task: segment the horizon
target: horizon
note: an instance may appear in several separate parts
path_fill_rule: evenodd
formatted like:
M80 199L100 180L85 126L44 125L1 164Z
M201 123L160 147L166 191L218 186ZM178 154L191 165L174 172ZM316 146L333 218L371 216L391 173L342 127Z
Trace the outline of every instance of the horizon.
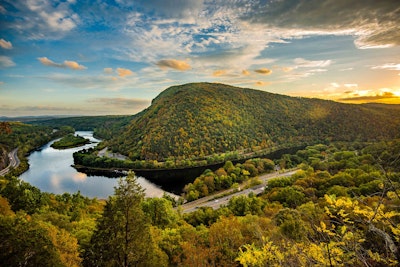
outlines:
M217 4L197 0L149 1L102 1L98 3L91 1L6 0L0 3L1 24L0 35L0 117L55 116L69 116L133 115L148 107L156 96L170 86L196 82L220 83L295 97L317 98L345 103L373 103L400 104L400 19L397 14L400 10L400 5L394 1L305 0L221 2Z

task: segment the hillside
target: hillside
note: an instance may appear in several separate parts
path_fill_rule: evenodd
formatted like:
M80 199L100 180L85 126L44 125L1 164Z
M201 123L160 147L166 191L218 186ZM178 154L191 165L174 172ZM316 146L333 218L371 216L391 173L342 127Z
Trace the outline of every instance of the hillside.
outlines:
M153 100L152 105L134 118L123 133L110 140L108 144L113 151L127 155L134 160L151 160L164 161L168 159L200 159L207 156L230 152L238 154L248 154L255 151L271 151L281 148L330 141L374 141L398 137L400 132L400 107L396 105L368 104L358 105L315 99L290 97L251 89L239 88L221 84L203 83L193 83L168 88Z

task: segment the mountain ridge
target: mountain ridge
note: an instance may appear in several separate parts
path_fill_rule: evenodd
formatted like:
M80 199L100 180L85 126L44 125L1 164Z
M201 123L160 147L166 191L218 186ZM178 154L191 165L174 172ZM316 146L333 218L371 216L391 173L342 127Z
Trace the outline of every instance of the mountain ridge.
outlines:
M139 113L121 134L107 142L112 150L128 156L133 160L154 160L158 161L196 159L226 153L236 153L240 154L291 146L328 141L372 141L389 139L399 137L400 121L400 105L368 104L348 104L313 98L291 97L253 89L235 87L223 84L211 83L191 83L169 87L152 100L151 106Z

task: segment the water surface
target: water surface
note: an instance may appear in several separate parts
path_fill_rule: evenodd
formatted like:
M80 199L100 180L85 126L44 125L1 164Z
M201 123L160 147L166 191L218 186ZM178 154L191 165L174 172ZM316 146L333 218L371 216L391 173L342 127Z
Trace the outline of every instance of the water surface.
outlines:
M110 178L103 176L89 176L84 173L78 171L72 167L73 163L73 153L80 150L96 146L100 140L93 137L93 132L89 131L78 131L75 133L89 139L93 142L80 147L60 150L50 147L54 140L43 146L41 150L33 152L28 158L29 166L29 170L22 174L20 178L43 191L58 194L63 194L64 192L73 193L80 191L81 194L88 197L106 198L114 193L114 187L118 185L118 178ZM145 190L146 195L150 197L161 197L164 192L162 189L139 176L138 181Z

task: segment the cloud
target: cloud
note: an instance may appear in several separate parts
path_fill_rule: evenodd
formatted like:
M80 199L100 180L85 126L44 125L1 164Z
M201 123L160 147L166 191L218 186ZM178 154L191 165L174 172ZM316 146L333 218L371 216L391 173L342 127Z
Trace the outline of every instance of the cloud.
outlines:
M74 61L64 61L63 65L64 65L68 68L75 70L81 70L86 69L86 67Z
M64 65L56 63L46 57L40 57L42 58L38 58L38 59L42 64L47 66L58 67L62 68L65 67Z
M46 57L42 57L37 59L44 65L53 67L64 68L68 68L74 70L82 70L86 69L86 67L74 61L67 61L67 60L62 63L57 63L51 60Z
M271 84L269 82L259 81L258 81L254 84L257 86L265 86Z
M173 59L164 59L166 60L161 60L156 63L156 65L163 69L168 68L177 69L175 70L184 71L191 69L191 66L186 62Z
M386 63L388 64L378 65L380 66L374 66L370 68L372 69L379 69L396 70L400 70L400 64L392 63Z
M193 17L198 16L203 10L204 6L203 1L195 0L176 0L172 1L158 0L140 0L139 3L143 8L147 9L147 11L156 13L157 15L167 19L174 18L178 18L191 21L193 20Z
M250 75L250 72L247 70L242 70L242 74L246 76Z
M351 35L356 37L355 44L358 48L363 48L386 47L396 45L400 45L400 25L399 6L397 1L388 0L376 1L364 1L330 0L323 1L317 0L284 0L282 1L258 1L254 2L247 8L248 12L242 13L242 19L251 23L264 25L268 27L281 29L282 32L294 29L298 31L309 32L309 35L333 34L338 35Z
M0 47L2 47L4 49L12 49L13 47L12 48L12 43L3 39L0 39Z
M293 60L296 65L295 69L296 68L318 68L325 67L329 66L332 62L331 60L319 60L315 61L307 60L303 58L297 58Z
M270 75L272 72L272 70L265 68L260 68L262 69L258 69L254 70L254 72L265 75Z
M190 69L192 68L189 64L184 61L182 61L174 59L164 59L157 62L156 65L163 69L169 68L174 69L181 71L185 71Z
M399 98L398 96L391 92L384 92L374 95L358 96L354 96L342 98L337 99L340 101L359 101L372 102L372 101L388 99Z
M69 32L76 28L80 20L78 14L73 11L72 5L73 5L72 1L65 1L54 3L54 1L46 0L35 0L23 1L17 0L12 2L12 8L7 9L7 17L2 24L3 28L14 30L26 38L33 39L59 39Z
M341 85L335 82L331 82L333 83L330 83L330 86L334 88L339 88L340 86Z
M215 77L222 76L226 74L228 72L225 70L218 70L214 71L212 75Z
M89 90L96 90L117 91L134 88L137 86L138 80L139 77L135 76L131 77L128 79L124 78L120 78L117 76L111 76L107 74L95 75L89 75L91 74L83 75L76 75L71 73L67 74L63 73L55 73L37 77L36 78L45 80L57 84L74 88L79 88ZM143 87L144 85L140 86Z
M104 73L111 74L113 73L113 69L111 68L105 68L103 69Z
M352 89L353 88L357 88L358 86L358 84L344 84L344 87Z
M0 68L5 68L12 67L16 65L12 60L10 57L4 56L0 56Z
M119 98L93 98L88 100L88 102L95 103L103 105L108 105L121 107L128 108L136 108L140 107L144 108L150 105L151 101L150 100L133 98L125 98L121 97Z
M116 71L118 75L118 76L122 77L129 76L134 74L131 70L123 68L117 68Z
M295 68L291 67L283 67L282 70L284 72L290 72Z

